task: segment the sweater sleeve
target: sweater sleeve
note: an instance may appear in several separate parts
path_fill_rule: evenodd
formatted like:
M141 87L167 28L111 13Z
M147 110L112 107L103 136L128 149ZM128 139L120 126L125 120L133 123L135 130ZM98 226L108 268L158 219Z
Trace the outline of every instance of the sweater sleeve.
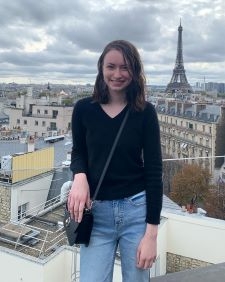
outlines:
M156 110L152 104L148 103L146 109L145 108L146 113L144 119L144 138L143 151L144 161L145 183L146 191L147 211L146 222L152 224L160 224L160 215L162 207L163 184L162 183L162 156L161 151L160 132L158 120Z
M73 174L74 175L78 173L87 173L87 150L85 137L86 133L85 127L83 123L82 114L84 114L84 102L81 100L75 104L74 109L72 115L72 122L71 120L72 128L72 139L73 143L71 155L71 163L70 168Z

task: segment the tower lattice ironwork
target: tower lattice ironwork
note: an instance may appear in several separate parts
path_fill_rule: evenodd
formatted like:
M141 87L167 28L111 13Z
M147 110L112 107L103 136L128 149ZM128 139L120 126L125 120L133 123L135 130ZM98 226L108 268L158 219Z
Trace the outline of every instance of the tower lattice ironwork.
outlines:
M182 37L182 33L183 29L180 21L180 25L178 28L178 36L177 53L175 66L173 70L173 74L169 84L168 84L166 89L166 93L174 93L178 92L187 93L193 93L192 87L190 85L187 80L187 78L185 72L183 60L183 50Z

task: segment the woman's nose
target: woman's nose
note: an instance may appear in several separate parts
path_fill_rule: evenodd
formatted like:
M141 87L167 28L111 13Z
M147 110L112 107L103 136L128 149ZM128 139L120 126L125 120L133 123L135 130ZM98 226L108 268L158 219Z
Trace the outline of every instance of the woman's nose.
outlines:
M121 77L121 72L120 68L115 68L114 72L114 76L117 77Z

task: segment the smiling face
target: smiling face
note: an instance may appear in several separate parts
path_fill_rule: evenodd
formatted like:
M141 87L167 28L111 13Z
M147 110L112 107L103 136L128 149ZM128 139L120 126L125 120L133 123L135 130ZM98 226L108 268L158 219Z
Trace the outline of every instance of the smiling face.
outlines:
M104 81L108 87L109 93L110 95L117 94L123 94L123 96L126 92L126 89L131 82L132 81L132 77L130 67L128 63L124 59L122 52L119 51L115 49L113 49L106 53L106 54L103 61L103 65L102 69Z

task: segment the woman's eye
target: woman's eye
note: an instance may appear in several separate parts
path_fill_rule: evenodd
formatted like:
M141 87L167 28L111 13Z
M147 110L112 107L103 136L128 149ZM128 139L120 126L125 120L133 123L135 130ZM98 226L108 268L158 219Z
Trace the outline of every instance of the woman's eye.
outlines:
M109 69L113 69L113 66L112 65L108 65L107 68Z

